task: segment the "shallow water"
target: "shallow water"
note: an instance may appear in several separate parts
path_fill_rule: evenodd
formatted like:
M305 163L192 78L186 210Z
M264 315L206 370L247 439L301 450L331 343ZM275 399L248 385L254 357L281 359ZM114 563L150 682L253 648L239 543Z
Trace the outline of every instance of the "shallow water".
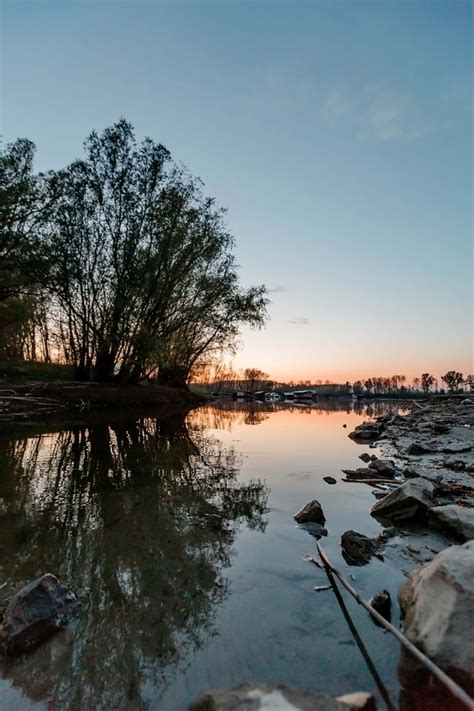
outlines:
M331 590L315 592L314 587L328 584L324 572L300 558L315 551L315 539L293 522L293 513L310 499L317 498L323 506L328 534L321 541L331 558L367 599L384 587L393 595L407 578L389 558L361 567L349 567L340 555L340 535L349 528L374 537L382 527L367 514L374 499L370 485L343 483L341 468L357 468L361 451L377 452L353 443L346 435L364 418L398 408L395 403L364 405L333 401L309 408L262 405L216 404L193 411L188 416L160 422L152 418L38 434L1 435L0 442L0 600L4 605L18 585L50 571L69 584L83 599L83 611L67 629L29 655L3 667L0 683L1 709L137 709L182 710L191 699L212 687L230 687L246 681L289 684L335 694L377 687ZM397 702L399 645L374 625L364 611L344 594L348 609L393 700ZM338 484L329 486L322 478L334 475Z

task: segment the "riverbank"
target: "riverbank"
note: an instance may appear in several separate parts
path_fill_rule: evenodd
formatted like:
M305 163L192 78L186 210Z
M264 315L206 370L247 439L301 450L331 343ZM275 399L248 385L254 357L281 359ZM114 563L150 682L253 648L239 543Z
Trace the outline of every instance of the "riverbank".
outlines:
M369 513L385 527L378 539L370 539L351 530L341 538L342 555L363 566L374 554L401 571L410 580L398 591L398 600L404 619L404 631L409 639L472 694L474 690L474 668L469 653L471 616L474 603L472 576L474 569L474 415L474 396L413 402L406 414L389 414L361 424L348 436L356 442L370 447L359 456L366 466L346 471L346 482L364 483L373 487L375 502ZM400 680L405 707L413 709L430 708L437 709L452 699L443 688L435 685L429 675L415 683L412 678L421 671L406 658L399 668ZM378 456L371 454L371 449L377 447Z
M156 413L158 409L161 416L181 412L185 412L206 402L206 398L188 389L176 389L152 384L134 385L124 385L93 383L80 383L72 381L12 381L2 381L0 388L0 428L11 424L36 426L46 423L50 426L58 424L77 424L93 422L103 418L122 419L127 417Z

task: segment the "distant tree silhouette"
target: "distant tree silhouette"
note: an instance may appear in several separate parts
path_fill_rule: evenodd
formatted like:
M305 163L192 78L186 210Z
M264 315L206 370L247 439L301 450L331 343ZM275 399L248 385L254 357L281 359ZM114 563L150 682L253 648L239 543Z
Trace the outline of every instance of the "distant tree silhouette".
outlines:
M459 388L459 387L463 382L463 374L454 370L450 370L445 375L441 376L441 380L447 384L448 390L452 392Z
M421 386L424 392L429 392L435 381L435 380L434 376L428 373L423 373L421 377Z

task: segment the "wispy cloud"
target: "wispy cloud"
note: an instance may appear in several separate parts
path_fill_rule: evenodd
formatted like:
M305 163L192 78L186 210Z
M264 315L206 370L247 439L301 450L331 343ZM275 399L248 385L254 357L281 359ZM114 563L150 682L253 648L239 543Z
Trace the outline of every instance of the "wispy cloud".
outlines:
M310 325L310 320L304 317L295 317L288 319L287 323L294 325Z
M430 132L428 127L422 124L416 114L416 107L408 95L385 93L375 97L368 110L369 126L373 135L380 140L404 139L411 140L421 137Z
M346 89L333 87L328 89L321 102L320 111L321 118L325 121L335 123L343 121L351 124L360 137L370 137L380 141L401 140L414 140L432 132L432 128L423 117L420 107L413 97L408 94L393 90L381 85L368 85L356 91L351 92Z
M289 291L289 287L287 287L283 285L276 285L276 286L269 288L267 288L268 293L280 293L284 292Z
M348 99L341 90L334 88L329 91L322 103L321 110L321 114L322 118L328 121L338 119L351 111L351 104Z

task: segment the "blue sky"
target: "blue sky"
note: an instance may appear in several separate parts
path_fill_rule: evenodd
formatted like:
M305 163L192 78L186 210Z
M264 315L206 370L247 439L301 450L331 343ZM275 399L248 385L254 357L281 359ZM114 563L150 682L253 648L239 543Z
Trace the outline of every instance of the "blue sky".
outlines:
M399 372L412 376L427 369L438 375L449 368L472 372L472 3L431 0L305 2L285 0L244 2L237 0L174 2L65 0L61 2L4 0L2 4L2 48L1 131L5 142L24 135L36 142L38 169L59 168L81 154L82 141L92 128L102 129L123 115L134 124L138 136L151 135L205 181L207 191L228 209L228 223L237 241L236 251L244 284L265 283L272 292L271 320L264 332L244 332L242 348L234 362L237 367L258 366L277 378L341 379Z

